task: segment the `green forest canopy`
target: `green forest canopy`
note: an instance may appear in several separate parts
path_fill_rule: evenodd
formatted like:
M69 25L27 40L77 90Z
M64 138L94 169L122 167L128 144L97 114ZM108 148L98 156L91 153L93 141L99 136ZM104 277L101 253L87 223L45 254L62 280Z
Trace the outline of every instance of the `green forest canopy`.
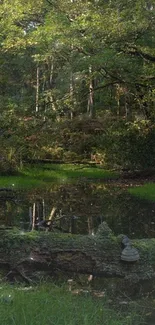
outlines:
M120 0L112 1L94 0L90 1L74 0L2 0L0 4L0 37L1 43L0 62L1 66L0 71L1 143L0 152L5 161L11 161L13 166L27 158L53 158L66 160L95 159L103 164L118 165L132 168L154 166L155 158L155 131L154 127L155 109L155 1L143 0L131 1Z

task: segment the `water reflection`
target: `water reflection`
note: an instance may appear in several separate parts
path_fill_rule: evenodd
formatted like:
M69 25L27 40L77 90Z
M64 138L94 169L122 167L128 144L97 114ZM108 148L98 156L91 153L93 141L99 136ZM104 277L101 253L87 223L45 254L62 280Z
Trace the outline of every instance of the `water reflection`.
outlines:
M115 234L123 233L132 238L154 237L155 233L155 203L145 200L141 200L132 196L124 189L99 183L81 182L74 184L53 184L45 188L19 192L13 191L0 193L0 225L9 227L14 226L18 227L23 231L31 230L35 229L40 230L45 230L74 233L88 234L94 234L99 224L105 220L111 228Z

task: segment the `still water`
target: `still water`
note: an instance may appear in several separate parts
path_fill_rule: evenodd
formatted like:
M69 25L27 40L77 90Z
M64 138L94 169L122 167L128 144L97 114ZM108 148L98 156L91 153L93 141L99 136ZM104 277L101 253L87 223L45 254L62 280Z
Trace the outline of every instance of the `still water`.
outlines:
M8 191L0 191L0 227L4 226L11 227L15 226L24 231L38 229L38 225L43 220L47 220L52 219L52 231L61 232L68 232L76 234L91 234L95 233L98 226L102 221L106 221L115 234L125 234L132 238L150 238L155 236L155 203L142 199L137 198L130 194L127 188L119 187L115 185L111 185L98 182L85 182L79 181L73 184L62 184L52 183L46 187L20 191L15 189ZM39 229L44 229L40 227Z

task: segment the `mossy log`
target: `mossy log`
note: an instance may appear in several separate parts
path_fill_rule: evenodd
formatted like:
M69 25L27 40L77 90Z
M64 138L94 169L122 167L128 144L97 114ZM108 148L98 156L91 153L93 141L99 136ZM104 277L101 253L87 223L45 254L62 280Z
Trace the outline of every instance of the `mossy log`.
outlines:
M106 277L118 277L129 281L133 283L141 281L148 280L155 278L155 239L143 239L131 241L133 246L138 249L140 257L139 261L133 263L121 261L121 255L122 249L121 244L123 235L115 237L105 222L99 226L98 231L95 236L91 235L84 236L80 235L62 234L57 234L53 232L38 232L34 231L29 233L24 233L17 231L1 231L0 242L0 267L8 278L12 279L19 273L24 280L27 281L28 274L31 274L35 271L45 271L53 273L60 270L60 271L72 273L91 274L95 276Z

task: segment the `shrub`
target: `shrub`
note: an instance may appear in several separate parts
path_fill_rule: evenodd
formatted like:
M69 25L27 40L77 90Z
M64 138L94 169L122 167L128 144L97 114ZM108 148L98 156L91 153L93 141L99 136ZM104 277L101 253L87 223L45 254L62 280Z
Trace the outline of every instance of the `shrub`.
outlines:
M98 138L98 146L104 150L105 154L105 159L108 165L115 167L120 166L118 167L133 169L149 168L155 166L155 126L151 125L148 121L138 121L140 122L128 123L124 123L120 128L117 124L106 133Z

